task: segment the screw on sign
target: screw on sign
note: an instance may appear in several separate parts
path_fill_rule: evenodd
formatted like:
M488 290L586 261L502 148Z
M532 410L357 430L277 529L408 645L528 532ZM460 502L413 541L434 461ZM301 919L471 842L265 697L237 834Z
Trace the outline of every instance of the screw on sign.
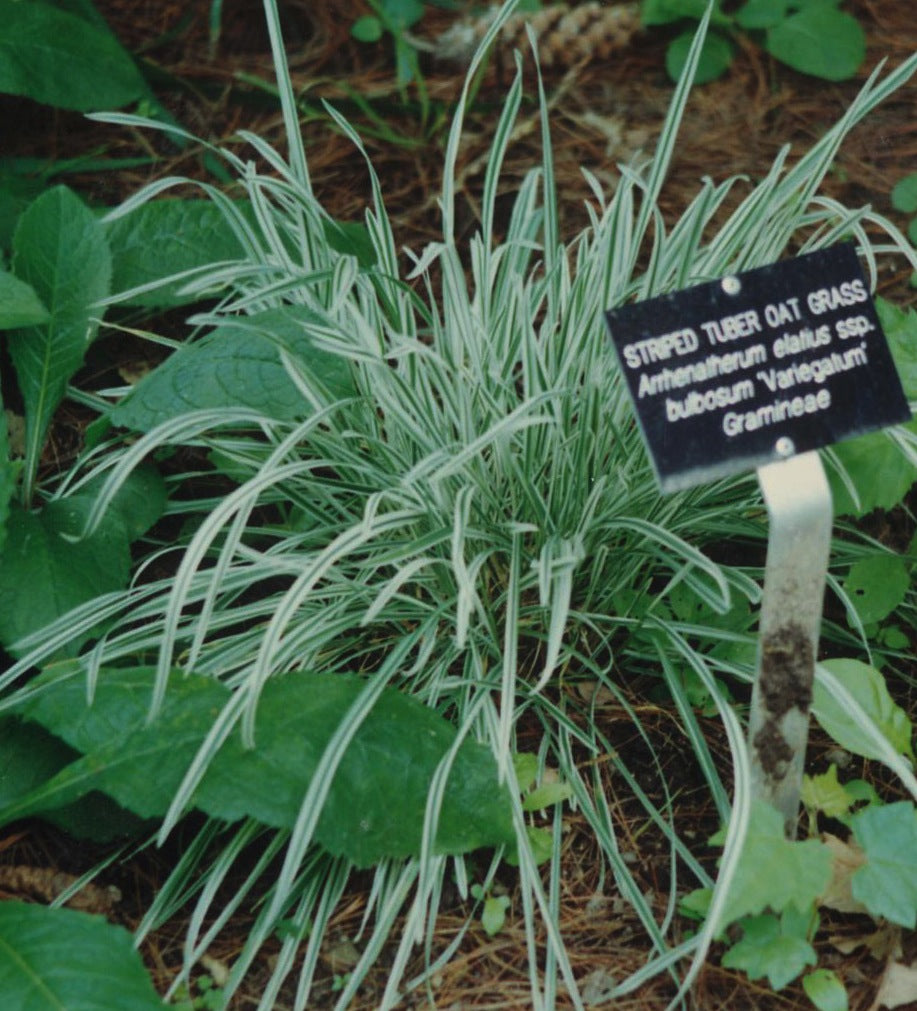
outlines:
M606 312L609 331L662 492L674 491L755 468L769 516L768 548L759 629L758 662L748 733L755 792L783 813L787 835L795 834L831 533L832 505L829 487L816 449L910 419L910 411L853 245L846 243Z

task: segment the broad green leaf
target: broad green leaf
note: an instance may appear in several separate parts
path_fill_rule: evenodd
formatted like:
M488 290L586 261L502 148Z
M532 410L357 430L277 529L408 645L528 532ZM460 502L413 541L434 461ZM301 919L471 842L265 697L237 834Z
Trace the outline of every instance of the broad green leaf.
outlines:
M22 709L22 715L57 734L85 755L31 794L0 812L0 822L38 813L75 800L93 788L107 793L122 805L144 818L163 815L215 716L230 698L229 690L214 680L174 674L161 711L150 725L146 721L155 672L150 668L102 671L92 707L86 706L85 687L79 676L55 682ZM455 740L455 728L419 702L394 690L387 690L355 736L336 773L318 826L317 839L326 850L365 867L387 856L404 856L419 853L426 798L436 766ZM273 679L264 686L256 714L256 748L246 751L238 733L232 735L211 763L193 801L195 808L230 822L249 816L276 828L291 828L327 742L365 684L360 678L300 673ZM441 810L436 848L452 854L514 841L508 795L498 782L495 764L488 749L466 741L458 751ZM59 679L60 667L48 672Z
M95 497L89 492L51 501L39 512L30 512L16 506L10 514L7 540L0 555L0 641L8 648L21 637L40 628L86 600L126 585L130 571L129 544L155 520L166 502L161 478L150 468L140 468L124 484L97 528L89 537L81 537Z
M860 803L872 805L876 805L882 803L875 788L871 783L861 779L856 779L844 783L844 789L851 796L853 803Z
M351 27L351 35L358 41L365 43L375 43L382 37L383 27L379 19L373 15L366 15L357 19Z
M0 809L17 801L50 779L79 756L78 752L36 724L23 722L13 717L0 717ZM103 794L94 791L73 804L45 813L44 818L75 837L103 842L139 833L144 823Z
M32 287L6 271L0 271L0 331L44 323L49 319L48 311L42 303Z
M289 306L226 322L200 340L179 349L137 385L132 392L110 411L112 424L143 431L193 409L229 406L249 406L274 418L288 420L308 415L311 409L284 366L279 352L287 352L307 376L317 381L335 399L352 395L354 390L348 363L339 357L315 347L305 328L312 318L305 310Z
M540 811L555 804L560 803L570 798L573 794L572 786L568 783L560 782L547 782L535 788L524 798L522 806L524 811L529 812Z
M32 483L51 418L63 398L69 380L82 363L86 349L96 333L101 312L97 303L108 295L112 261L101 229L94 216L72 191L62 186L49 190L30 205L19 220L13 239L13 271L18 278L32 287L51 315L46 323L10 331L7 342L25 404L27 436L24 490L26 502L31 495Z
M187 280L162 284L158 283L169 276L217 262L238 260L246 254L242 245L221 210L209 199L166 199L147 202L129 213L103 225L112 251L114 267L112 290L119 294L144 285L156 285L149 290L136 293L126 300L125 304L157 308L179 305L201 297L180 293ZM325 240L332 249L342 254L355 256L362 267L371 267L377 259L366 225L356 222L339 222L325 218L322 223ZM250 202L240 201L235 205L246 220L252 221L254 216Z
M917 313L911 308L902 308L882 298L876 298L875 305L880 323L887 339L901 383L907 397L912 400L917 399Z
M424 7L420 0L382 0L381 9L387 20L394 26L402 29L411 27L423 17Z
M151 464L145 464L135 468L116 493L109 506L110 514L119 518L131 543L148 531L161 516L166 506L167 492L163 479L158 470ZM88 481L66 500L72 503L77 502L83 508L88 509L105 482L107 475L103 474Z
M530 752L522 752L513 754L513 766L518 787L523 792L527 791L535 782L537 778L539 765L537 755Z
M101 29L110 30L104 18L96 8L91 0L45 0L52 6L68 12Z
M0 809L16 801L53 776L78 756L78 752L39 726L24 723L17 718L5 716L0 719Z
M826 969L817 969L803 977L802 984L805 993L818 1011L848 1011L849 1007L847 991L844 985L834 971Z
M801 973L807 965L814 965L817 961L816 952L806 938L792 931L786 932L782 921L770 913L744 920L741 924L744 933L742 939L724 954L722 963L725 967L744 970L752 981L766 976L772 989L779 991Z
M826 887L831 875L831 857L827 848L817 840L789 841L784 836L783 820L779 813L763 801L755 800L752 805L749 827L739 863L719 926L723 928L742 917L759 914L768 908L777 912L794 906L800 911L808 911L817 897Z
M909 224L907 230L907 236L913 245L917 246L917 218L914 218Z
M146 91L146 85L130 57L110 33L80 17L36 0L25 3L14 0L0 0L0 91L29 97L39 102L80 111L119 108L141 97Z
M881 640L882 645L891 650L903 650L908 648L910 644L910 638L898 625L890 625L885 627L881 631Z
M720 77L731 64L733 57L732 44L723 36L715 32L709 32L703 44L694 81L695 84L703 84ZM686 64L695 33L689 31L680 35L670 43L666 55L666 69L671 79L677 83Z
M910 585L910 578L907 567L901 557L891 554L882 554L862 559L852 565L843 585L845 592L851 600L861 624L866 625L883 620L903 602Z
M218 207L210 200L162 199L148 202L104 226L112 252L114 268L111 290L118 293L159 281L168 276L219 261L240 259L244 254L241 243ZM126 304L150 307L166 307L187 303L192 296L178 294L180 289L187 281L164 285L132 296Z
M854 798L837 779L837 766L832 763L826 772L812 776L804 775L801 791L801 799L805 808L824 813L827 817L842 818L846 815L854 802Z
M747 30L765 29L775 27L786 17L791 0L749 0L735 13L735 20L741 27Z
M865 905L873 915L911 929L917 926L917 815L911 802L902 802L866 808L855 815L850 822L855 838L866 854L866 863L855 872L852 879L853 897Z
M553 834L550 828L530 825L525 828L533 862L538 866L545 863L552 857L554 850ZM508 862L514 862L508 858ZM514 865L518 865L518 860Z
M510 898L504 894L499 896L489 896L485 899L481 917L481 923L488 936L494 936L502 930L505 924L507 908L510 904Z
M2 395L0 395L0 557L2 557L3 548L6 541L10 504L13 498L15 490L17 469L10 457L10 452L7 417L3 405Z
M893 188L891 194L891 203L895 209L904 213L914 213L917 209L917 173L911 173L899 180Z
M834 659L823 662L823 666L842 682L847 690L876 724L896 752L913 758L911 743L913 728L907 713L892 700L882 674L872 666L853 659ZM868 758L880 758L857 724L832 694L816 681L813 698L813 714L823 729L844 749Z
M362 268L370 268L379 261L369 231L364 224L357 222L336 221L332 219L323 219L323 232L325 240L332 249L341 254L355 257Z
M680 899L678 905L678 910L681 915L693 920L702 921L707 917L713 895L713 888L706 887L693 890Z
M119 1008L135 1011L162 1011L165 1006L153 987L130 935L124 928L110 924L101 917L63 908L54 909L38 905L8 901L0 904L0 989L6 1007L24 1011L96 1011Z
M59 773L0 813L0 821L55 810L61 805L73 803L97 788L143 818L162 816L214 718L229 698L229 691L218 681L202 677L174 675L157 721L146 725L154 685L151 668L138 668L127 671L103 671L91 706L87 704L85 680L77 666L65 664L49 668L46 675L51 684L37 699L22 708L22 718L38 723L83 754ZM57 681L70 667L68 680Z
M405 694L392 690L386 691L356 735L336 775L318 827L318 840L331 854L343 854L359 866L368 866L383 857L418 854L426 796L436 766L456 737L454 728L430 709ZM249 815L275 827L291 827L323 747L363 687L362 679L304 673L277 678L266 684L257 708L255 751L245 751L238 735L230 739L211 767L195 801L208 814L231 820ZM461 747L449 779L440 817L437 844L439 851L454 853L514 841L507 792L498 784L495 765L488 749L469 741Z
M70 540L82 532L88 511L82 504L75 506L62 500L48 504L41 512L29 512L14 504L9 518L6 543L0 556L0 642L9 650L17 640L49 623L74 607L98 595L121 587L128 581L130 562L129 543L120 519L103 524L91 537L76 541Z
M885 432L878 431L835 445L832 449L856 488L857 502L853 499L845 484L832 468L827 469L832 495L835 515L861 517L878 508L890 509L901 503L917 478L917 469ZM917 432L917 426L912 422L905 427Z
M833 473L829 474L836 515L862 516L877 508L889 509L901 503L917 478L917 469L891 440L883 432L875 432L835 446L834 451L856 486L859 502L855 502L841 480ZM886 336L905 395L912 400L917 399L917 314L911 309L904 309L880 297L875 299L875 306L880 323ZM905 426L914 432L917 428L913 422Z
M16 224L23 211L46 187L46 183L43 179L21 175L14 171L10 171L0 159L0 251L10 250Z
M641 6L640 15L642 24L647 27L654 25L667 24L687 18L699 20L703 17L708 5L707 0L644 0ZM720 25L729 24L731 20L721 12L721 5L718 1L712 14L711 23Z
M826 4L812 4L795 13L767 31L766 48L775 58L800 72L831 81L845 80L853 76L865 58L866 45L864 33L855 18Z

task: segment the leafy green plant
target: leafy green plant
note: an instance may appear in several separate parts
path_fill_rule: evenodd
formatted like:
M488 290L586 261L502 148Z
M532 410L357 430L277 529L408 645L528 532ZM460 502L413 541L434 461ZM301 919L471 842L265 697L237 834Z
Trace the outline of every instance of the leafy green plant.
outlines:
M878 508L890 509L902 502L917 478L917 423L912 421L904 426L866 435L831 447L826 454L829 463L828 474L836 515L860 518ZM917 400L917 315L914 310L898 307L881 298L876 298L876 309L888 341L905 394L912 401Z
M351 27L351 35L360 42L369 43L379 42L385 32L390 35L394 44L396 63L396 79L399 87L404 87L413 80L420 78L416 48L410 43L408 31L420 21L424 13L424 5L418 0L367 0L374 13L358 18Z
M178 1011L220 1011L224 1003L221 991L212 977L208 975L201 975L196 978L191 986L181 988L171 1005Z
M513 841L508 800L497 782L491 756L473 743L456 741L455 729L422 704L391 690L353 677L293 674L269 682L261 689L255 733L263 742L257 750L246 749L240 739L227 739L196 783L184 777L205 742L214 714L231 704L232 692L217 681L192 675L173 677L156 720L149 722L146 715L156 680L153 668L100 670L92 704L87 705L79 666L69 666L69 677L59 665L46 692L33 681L30 702L18 714L39 724L82 754L60 771L0 810L0 821L7 822L71 804L97 789L143 818L160 817L185 806L174 801L178 795L210 816L232 822L248 817L275 828L294 829L302 797L311 789L324 800L315 838L330 854L347 856L356 866L369 866L385 858L420 852L428 791L438 766L449 756L450 786L440 802L434 848L439 852L459 852ZM347 714L368 706L372 704L335 769L322 765L322 755ZM153 783L148 775L151 761L158 771ZM409 737L416 738L401 749L397 743Z
M720 0L714 0L711 23L715 26L706 39L696 73L696 83L703 83L721 76L732 62L734 51L730 37L741 30L761 39L764 49L778 60L798 71L829 80L842 80L854 76L865 56L865 37L857 21L849 14L839 9L841 0L747 0L733 13L727 12ZM645 26L667 25L701 17L707 6L707 0L643 0L640 17ZM688 29L670 43L666 57L666 69L674 81L682 74L694 32Z
M894 187L891 194L891 202L894 209L904 214L913 215L917 210L917 173L911 173L901 178ZM911 219L907 232L909 240L917 246L917 217Z
M364 43L376 43L386 34L390 36L394 47L396 70L396 84L405 103L407 99L407 88L412 82L416 85L422 123L427 123L431 108L428 91L420 66L417 41L411 34L410 29L423 17L424 5L418 0L366 0L374 13L358 18L351 27L351 34L357 40ZM371 107L364 99L355 95L355 99L368 112L372 112Z
M482 903L481 924L488 936L494 936L502 930L505 924L506 913L512 903L509 896L505 894L494 894L479 883L471 886L470 893L475 899Z
M7 296L0 307L0 330L17 379L25 413L25 438L21 459L14 459L7 439L0 441L0 513L4 535L0 541L0 642L13 653L17 641L83 602L124 586L130 576L130 545L150 527L163 510L165 495L161 481L152 467L143 467L124 485L101 523L89 537L82 537L100 482L87 482L46 499L38 496L37 477L52 418L66 395L68 382L80 367L89 345L96 335L110 286L111 254L102 226L71 190L57 186L37 198L19 218L13 238L11 270L0 272L0 286Z
M485 900L503 860L516 864L513 906L524 920L533 1005L554 1008L561 988L580 1007L583 987L561 936L561 839L572 809L648 946L641 968L608 989L612 999L671 972L688 988L728 916L759 917L771 908L760 882L739 902L749 867L743 844L750 837L772 864L781 834L750 805L747 755L740 720L722 685L750 678L747 624L761 574L754 565L720 565L704 549L735 537L763 539L755 482L744 476L661 499L602 325L604 309L852 236L869 253L873 228L897 234L881 216L815 196L846 132L917 70L917 57L867 84L842 121L788 170L783 158L726 214L723 206L737 182L707 183L672 227L663 226L658 203L708 22L703 20L652 159L623 173L610 197L595 178L587 228L567 242L561 236L546 103L542 92L543 162L520 181L505 224L496 218L502 165L522 103L522 75L513 80L499 116L481 198L481 230L466 244L457 237L456 164L472 81L508 10L494 21L470 69L444 151L441 240L401 256L374 172L365 221L371 256L329 241L329 217L313 191L275 4L266 7L289 150L286 157L252 134L246 155L220 151L252 210L205 188L242 248L238 257L156 281L165 291L208 292L212 307L192 316L193 341L125 395L94 398L106 423L128 433L94 449L77 471L101 482L82 535L91 537L137 467L156 454L180 451L194 461L169 509L182 523L168 577L145 569L157 551L141 554L142 581L80 605L30 637L0 683L0 708L19 729L37 724L71 750L4 806L5 818L52 812L94 788L156 822L160 841L194 808L196 831L136 932L139 942L183 905L192 913L173 993L190 981L200 958L243 904L253 909L252 928L221 992L228 1006L264 944L281 944L259 1003L267 1011L298 965L295 1008L308 1007L322 944L355 867L374 864L357 963L341 978L335 1006L348 1007L384 947L392 967L378 1007L393 1008L450 956L435 928L446 879L467 899L471 892L465 852L484 846L475 874ZM674 792L633 699L644 683L666 691L691 761L725 829L721 868L715 876L679 830ZM662 921L616 831L617 792L628 787L676 868ZM802 952L799 921L824 879L823 843L808 839L787 850L804 879L807 897L785 895L758 936ZM860 727L872 751L917 796L900 742L876 726L862 700L828 669L820 673L842 709L823 718ZM252 337L267 387L246 394L226 355L234 332ZM709 891L709 911L695 936L684 939L670 915L687 881ZM714 759L692 702L702 694L730 749L732 777ZM647 744L638 779L617 745L630 734ZM58 649L98 626L91 648L52 663ZM129 216L176 181L148 186L122 209ZM208 365L231 385L224 401L202 386ZM537 762L523 758L522 727L539 735ZM601 694L615 707L614 735L595 711ZM406 978L418 943L425 954L426 973ZM242 884L220 905L221 885L237 871ZM349 123L332 111L336 126L365 154ZM160 782L149 782L150 755L161 765ZM410 814L384 825L388 805Z
M766 978L773 989L780 990L818 962L812 943L819 927L820 907L867 913L876 919L912 929L917 920L917 864L913 857L917 843L917 810L912 800L883 804L872 787L859 780L840 783L836 764L825 773L804 778L802 800L809 817L809 838L802 841L785 840L780 813L760 801L754 801L730 891L720 910L721 939L726 940L726 927L736 925L722 959L725 966L743 970L752 979ZM842 747L856 754L882 761L897 770L913 796L917 798L917 781L912 774L914 726L904 711L893 702L881 673L856 660L833 660L821 667L812 708L819 723ZM847 1007L846 991L840 978L825 970L815 970L804 978L805 991L819 1010ZM709 912L711 892L701 890L684 899L683 911L691 917ZM818 816L822 814L847 828L850 836L845 840L827 833L819 836ZM711 842L723 843L722 833Z
M89 1011L94 1008L128 1007L135 1011L162 1011L165 1006L154 990L128 932L106 922L103 918L67 909L53 909L5 900L0 905L0 979L5 1000L13 1007L40 1009L65 1006L70 1011Z
M42 103L80 111L120 108L149 94L148 88L130 56L118 42L90 0L31 0L25 3L14 0L0 0L0 22L5 26L0 42L0 92L25 96Z

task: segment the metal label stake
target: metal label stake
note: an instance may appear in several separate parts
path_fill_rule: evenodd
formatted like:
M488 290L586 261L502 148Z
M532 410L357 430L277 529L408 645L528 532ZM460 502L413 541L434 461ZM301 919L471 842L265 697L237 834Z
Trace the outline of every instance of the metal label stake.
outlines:
M755 795L781 811L788 837L795 836L832 526L832 496L816 450L856 436L910 420L911 414L854 243L844 243L609 310L605 319L662 492L676 491L756 468L770 520L757 666L748 737Z
M754 795L768 802L782 814L787 837L795 838L808 730L809 717L832 530L832 496L818 453L808 452L788 460L763 466L757 471L770 521L759 635L757 673L752 696L748 735ZM793 452L789 444L783 451Z

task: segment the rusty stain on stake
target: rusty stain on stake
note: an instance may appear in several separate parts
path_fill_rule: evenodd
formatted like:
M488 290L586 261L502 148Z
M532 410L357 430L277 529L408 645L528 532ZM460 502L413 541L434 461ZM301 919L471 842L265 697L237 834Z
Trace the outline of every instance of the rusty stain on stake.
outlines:
M783 816L787 837L795 836L821 617L830 547L832 504L830 491L818 453L811 452L760 468L758 475L770 521L767 558L761 611L757 677L753 691L748 733L754 794L772 804Z

